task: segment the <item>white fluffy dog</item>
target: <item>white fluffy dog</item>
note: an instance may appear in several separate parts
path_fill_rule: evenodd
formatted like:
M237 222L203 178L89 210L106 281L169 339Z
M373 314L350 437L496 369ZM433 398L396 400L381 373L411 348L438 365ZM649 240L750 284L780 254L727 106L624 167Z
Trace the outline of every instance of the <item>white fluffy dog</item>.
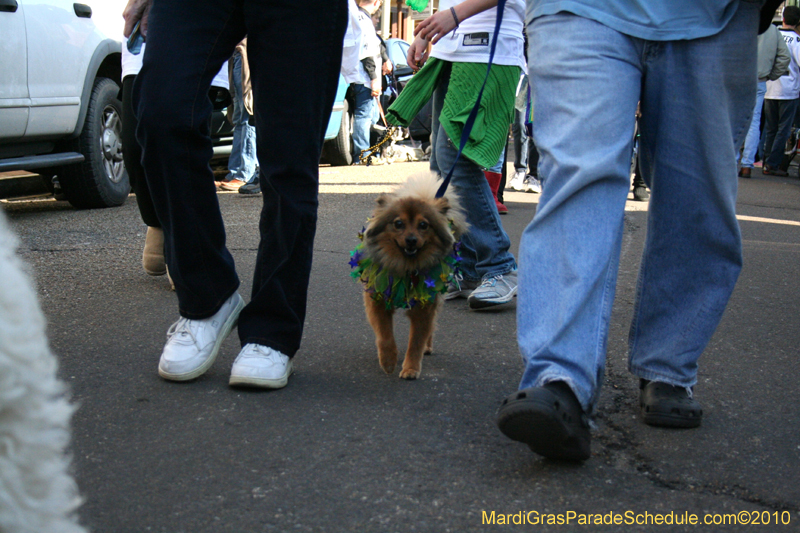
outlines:
M75 512L80 503L77 486L69 472L69 459L65 454L70 438L69 424L73 409L65 395L65 386L56 378L57 362L49 348L45 332L45 321L30 279L23 270L22 263L16 256L17 240L10 230L4 216L0 212L0 533L82 533L86 530L78 524Z

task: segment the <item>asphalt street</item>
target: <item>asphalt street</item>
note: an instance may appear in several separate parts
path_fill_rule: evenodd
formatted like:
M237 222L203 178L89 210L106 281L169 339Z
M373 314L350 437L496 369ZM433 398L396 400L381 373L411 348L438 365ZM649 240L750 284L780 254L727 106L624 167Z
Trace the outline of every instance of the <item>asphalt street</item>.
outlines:
M168 326L178 318L176 299L165 277L148 277L140 266L145 230L132 195L121 208L81 211L50 198L2 203L21 240L20 254L30 265L47 319L50 342L61 361L60 372L77 404L72 445L75 473L85 501L80 511L82 523L96 533L156 532L171 533L295 531L336 532L595 531L800 531L800 180L793 166L790 178L769 178L756 171L752 180L740 180L738 210L744 243L745 266L722 322L701 361L696 394L706 411L702 426L694 430L666 430L645 426L638 415L638 383L627 371L626 340L632 312L637 270L646 232L647 204L628 201L620 274L609 339L606 379L593 434L592 458L581 465L545 460L500 434L493 419L501 400L516 389L523 368L516 344L516 303L489 312L470 312L464 299L447 303L439 321L434 354L425 358L421 380L408 382L384 373L378 365L372 331L365 321L360 288L349 276L348 257L377 194L426 167L427 163L400 163L377 167L322 167L319 219L305 333L288 388L276 391L232 390L226 383L239 346L236 334L228 338L214 367L192 383L170 383L158 377L157 364ZM246 300L249 295L258 240L259 198L221 192L219 199ZM510 213L502 219L516 250L520 235L536 210L538 194L505 192ZM556 514L569 524L535 524L546 514ZM406 342L407 324L401 315L397 320L399 344ZM579 525L587 516L617 525ZM695 527L674 524L692 515L702 523ZM653 525L656 514L672 524ZM549 272L541 265L542 283Z

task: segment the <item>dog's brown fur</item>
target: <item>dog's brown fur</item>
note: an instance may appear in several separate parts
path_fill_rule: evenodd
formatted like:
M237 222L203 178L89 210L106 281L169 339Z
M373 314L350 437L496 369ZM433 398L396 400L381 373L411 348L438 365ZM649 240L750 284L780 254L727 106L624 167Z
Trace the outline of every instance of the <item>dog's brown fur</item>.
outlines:
M451 187L442 199L434 197L441 182L434 173L410 178L405 184L389 195L382 195L377 200L377 206L365 232L365 254L395 276L409 276L418 271L433 267L450 253L454 244L468 228L465 213ZM414 306L406 312L411 322L408 346L400 375L404 379L417 379L420 375L423 354L431 355L435 320L442 303L441 295L437 295L430 304ZM386 309L385 302L374 299L365 291L364 300L367 318L375 333L379 362L384 371L391 374L396 366L398 352L393 330L393 309Z

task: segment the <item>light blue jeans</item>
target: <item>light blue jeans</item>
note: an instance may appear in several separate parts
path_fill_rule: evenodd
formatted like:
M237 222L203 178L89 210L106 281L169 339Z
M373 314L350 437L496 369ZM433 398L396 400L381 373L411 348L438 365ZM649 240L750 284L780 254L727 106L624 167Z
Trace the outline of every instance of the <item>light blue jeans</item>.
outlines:
M697 362L720 321L742 266L741 239L735 212L737 190L736 147L741 146L751 118L756 87L756 38L760 4L741 1L735 16L720 33L704 39L653 43L630 37L591 20L564 13L528 20L530 69L535 110L534 140L541 156L539 168L546 182L535 217L523 233L519 253L518 340L525 366L520 389L560 380L569 384L588 413L594 411L603 379L609 326L619 267L637 101L641 100L641 170L651 190L646 241L640 268L632 326L629 337L629 371L640 377L689 388L696 383Z
M758 82L757 87L756 103L753 111L753 115L747 135L745 139L743 150L741 157L741 166L751 168L753 167L760 139L760 128L761 114L764 101L764 97L766 92L766 82Z
M375 108L375 99L371 94L371 89L361 84L354 84L353 89L355 102L353 132L353 141L355 153L355 158L360 157L362 150L367 150L370 146L370 128L373 123L373 111Z
M450 184L458 193L462 205L466 212L470 230L462 238L460 271L466 281L479 281L511 272L517 268L516 262L509 250L510 240L502 225L492 192L484 174L483 169L463 155L458 159ZM449 68L442 73L432 98L432 129L436 128L436 134L431 136L433 147L431 161L431 170L445 177L453 166L458 152L459 138L452 142L447 136L438 119L442 108L449 83ZM499 172L504 161L503 155L492 170Z
M233 63L233 104L234 108L233 115L234 132L232 146L228 164L229 172L225 180L239 179L250 184L257 176L256 129L249 124L249 116L244 107L241 71L242 67L242 59L241 54L235 53L232 59Z

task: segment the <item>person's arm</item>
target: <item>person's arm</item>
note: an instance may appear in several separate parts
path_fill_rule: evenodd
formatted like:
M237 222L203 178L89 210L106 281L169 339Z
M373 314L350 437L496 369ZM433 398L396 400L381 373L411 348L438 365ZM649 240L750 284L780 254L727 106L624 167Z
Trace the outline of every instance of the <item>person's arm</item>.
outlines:
M772 69L768 77L769 80L776 80L788 72L791 59L789 50L780 32L778 32L777 41L777 47Z
M414 35L434 44L465 20L476 14L497 6L497 0L465 0L450 9L437 11L437 13L421 22L414 30Z
M140 29L143 36L146 36L149 12L152 5L152 0L129 0L122 14L125 20L125 24L123 33L126 38L130 36L137 21L141 21Z
M361 62L371 81L379 77L378 76L375 60L373 57L365 57Z

